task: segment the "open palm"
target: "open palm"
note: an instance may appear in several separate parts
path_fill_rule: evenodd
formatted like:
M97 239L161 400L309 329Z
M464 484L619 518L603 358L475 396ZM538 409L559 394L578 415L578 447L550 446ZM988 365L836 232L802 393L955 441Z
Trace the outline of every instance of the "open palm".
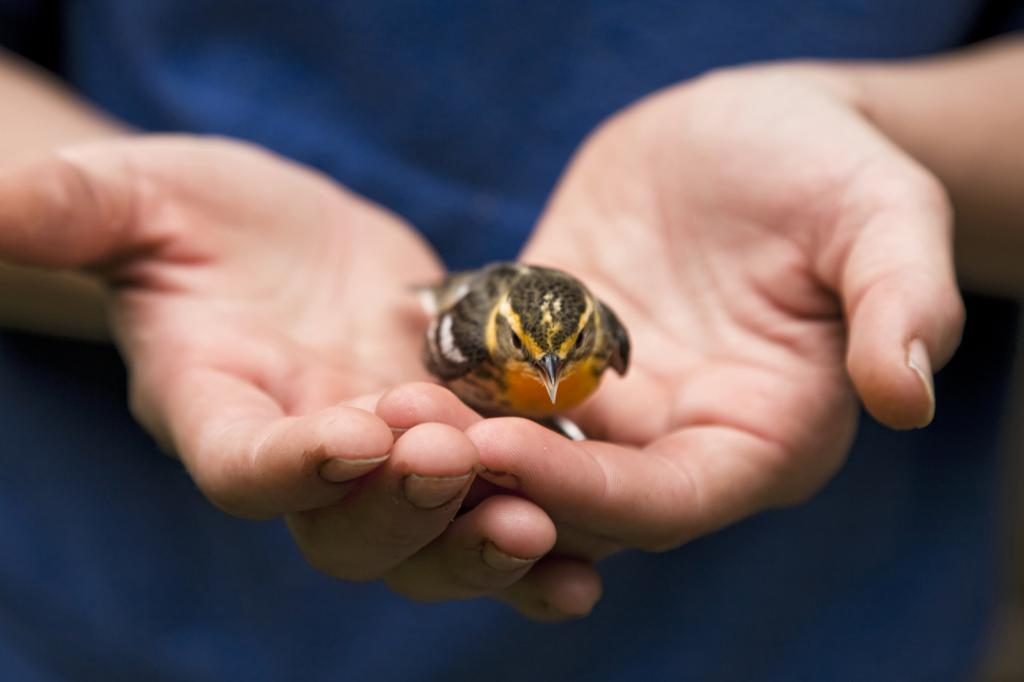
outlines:
M594 570L582 562L550 562L520 581L554 542L554 527L541 509L520 498L496 495L452 522L479 464L476 450L460 429L473 415L444 389L415 381L427 377L420 363L423 322L410 285L439 279L442 270L433 252L402 221L314 172L246 144L209 138L169 136L128 138L68 148L32 163L12 165L0 177L0 257L40 267L92 269L108 286L114 335L130 369L132 408L139 420L181 459L202 491L220 508L245 517L286 516L291 531L310 564L336 577L361 580L382 578L401 593L429 600L497 594L536 617L555 618L586 612L597 598Z
M486 468L506 475L492 479L519 487L563 525L566 544L604 551L620 545L666 549L767 507L796 503L816 491L841 465L855 432L857 395L877 418L894 427L922 426L932 419L931 370L948 359L959 337L963 313L952 269L950 216L943 192L931 176L877 133L836 86L804 68L770 68L717 75L660 93L616 116L587 141L566 173L522 259L564 268L578 275L615 309L633 337L633 364L625 379L610 379L577 416L592 440L574 444L519 420L492 420L470 430Z
M318 175L253 147L227 141L171 136L132 139L73 148L26 168L5 182L7 236L21 237L14 256L41 265L91 268L109 283L114 334L130 368L133 409L142 422L176 451L212 500L234 512L255 516L319 505L332 489L313 472L274 470L295 464L283 438L324 439L311 420L337 421L338 414L315 415L340 403L423 375L415 359L419 341L404 287L419 279L435 277L441 270L429 249L396 218L345 191ZM386 426L368 421L345 444L368 455L387 453L391 438ZM259 469L270 483L266 490L249 489L245 468ZM363 418L352 409L340 408L345 417ZM367 256L383 252L389 256L375 261ZM282 474L292 485L281 486Z

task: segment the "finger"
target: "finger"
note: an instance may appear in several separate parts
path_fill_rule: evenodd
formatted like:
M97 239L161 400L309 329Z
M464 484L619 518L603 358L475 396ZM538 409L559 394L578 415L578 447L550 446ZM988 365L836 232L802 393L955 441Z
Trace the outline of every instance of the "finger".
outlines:
M476 445L484 469L482 477L519 492L538 504L557 522L611 543L657 551L670 549L764 509L800 502L824 483L840 464L835 458L799 457L746 432L719 427L692 427L677 432L642 450L594 441L573 442L524 419L490 419L471 427L466 434Z
M932 373L948 361L959 343L965 314L956 281L953 262L951 213L945 196L937 183L908 169L885 190L899 193L899 197L878 199L880 207L869 211L866 221L848 227L855 235L840 247L841 256L830 268L845 308L849 326L848 371L866 408L878 421L895 428L923 427L931 421L936 410Z
M462 432L443 424L422 424L411 429L395 442L388 462L336 505L290 515L287 521L297 543L310 563L329 575L348 580L377 579L434 540L448 527L473 479L473 470L478 461L475 448Z
M623 550L624 547L606 536L595 534L592 529L580 529L562 522L557 525L557 543L552 553L561 556L585 559L596 562L604 559Z
M161 393L139 389L132 395L159 395L160 406L133 404L133 409L144 424L154 430L165 424L168 437L198 486L215 505L232 514L252 518L267 518L289 512L325 506L336 502L348 491L344 483L369 473L385 461L394 441L386 424L369 412L348 406L337 406L302 417L287 417L274 399L243 378L206 368L194 368L176 375Z
M462 430L483 419L447 389L437 385L423 382L414 382L401 385L386 392L377 403L376 414L392 428L398 430L411 428L417 424L433 422L446 424Z
M345 400L343 404L363 410L371 413L375 412L378 403L383 394L379 392L378 393L366 394Z
M124 160L116 153L97 154L89 147L75 147L3 169L0 173L0 258L25 265L62 268L96 265L159 241L157 235L144 234L132 218L134 184Z
M500 593L497 597L531 619L542 621L554 622L583 617L590 613L602 596L602 583L600 575L591 564L579 560L556 557L546 557L539 561L526 577Z
M417 600L434 601L475 597L504 589L521 579L538 560L554 546L556 535L554 524L540 508L524 499L503 495L489 498L473 510L458 517L438 539L396 568L388 577L388 584L401 594Z

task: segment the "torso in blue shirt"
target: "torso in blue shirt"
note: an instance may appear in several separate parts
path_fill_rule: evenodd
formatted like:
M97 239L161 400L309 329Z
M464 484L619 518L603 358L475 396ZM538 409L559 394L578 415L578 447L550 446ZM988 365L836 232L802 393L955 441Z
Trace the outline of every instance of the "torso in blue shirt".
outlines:
M378 586L334 583L305 566L279 523L254 524L228 518L208 505L173 461L159 455L124 409L123 375L111 350L0 335L0 455L0 677L7 679L199 680L484 679L898 680L963 678L977 657L991 612L996 528L995 441L1012 331L1012 312L998 302L974 301L964 351L938 379L943 409L931 430L891 434L866 421L848 466L818 498L800 509L767 514L663 556L624 554L605 564L606 596L590 619L558 626L533 625L493 602L414 605ZM310 164L412 220L456 268L515 255L572 150L600 119L653 90L723 64L792 56L899 57L945 50L1010 21L1014 7L969 1L856 0L738 2L396 2L138 1L67 3L65 74L96 103L140 128L222 133L251 139Z

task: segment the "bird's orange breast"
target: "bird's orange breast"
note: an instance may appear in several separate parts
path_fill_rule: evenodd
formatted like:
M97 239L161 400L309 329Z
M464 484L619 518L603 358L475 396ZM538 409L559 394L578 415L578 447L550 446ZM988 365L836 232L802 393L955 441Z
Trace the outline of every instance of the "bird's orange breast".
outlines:
M590 363L583 363L559 382L556 401L553 405L545 387L540 379L528 369L510 368L505 375L507 389L504 397L512 411L529 417L544 417L563 412L580 404L593 393L600 383L600 375L591 368Z

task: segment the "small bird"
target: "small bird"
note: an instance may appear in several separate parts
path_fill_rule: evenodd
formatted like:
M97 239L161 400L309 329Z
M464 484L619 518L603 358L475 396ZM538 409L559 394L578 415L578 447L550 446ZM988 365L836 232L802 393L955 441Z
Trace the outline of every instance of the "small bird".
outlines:
M558 414L583 402L598 387L602 374L609 366L622 376L628 368L630 344L627 332L610 308L592 295L579 280L560 270L517 263L495 263L476 270L454 273L435 286L420 289L423 307L432 317L426 333L425 366L467 404L486 416L515 415L546 421L556 420Z

